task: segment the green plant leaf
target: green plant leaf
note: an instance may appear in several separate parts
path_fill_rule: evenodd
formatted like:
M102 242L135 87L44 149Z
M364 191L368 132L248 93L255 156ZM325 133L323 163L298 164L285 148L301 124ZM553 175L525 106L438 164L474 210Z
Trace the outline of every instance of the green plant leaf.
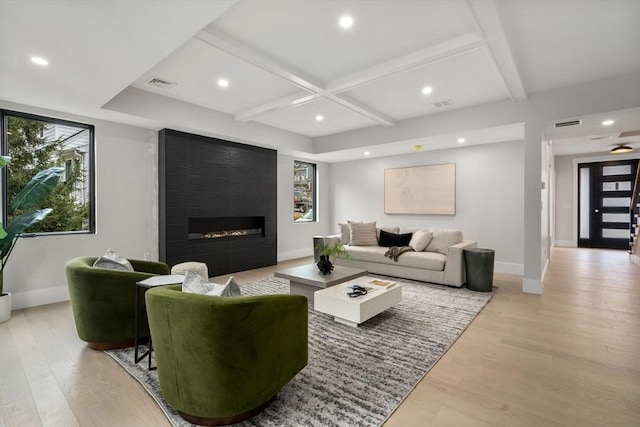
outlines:
M6 229L6 236L0 239L0 258L5 259L11 250L14 240L22 233L30 227L42 221L52 210L51 208L47 208L22 214L10 223Z
M38 172L31 180L15 197L11 202L9 208L10 211L29 209L35 207L41 202L52 192L64 172L64 168L60 167L56 167L43 170Z
M0 239L4 239L7 235L6 231L5 230L1 221L0 222Z
M7 156L0 156L0 168L4 167L8 164L10 163L11 157Z

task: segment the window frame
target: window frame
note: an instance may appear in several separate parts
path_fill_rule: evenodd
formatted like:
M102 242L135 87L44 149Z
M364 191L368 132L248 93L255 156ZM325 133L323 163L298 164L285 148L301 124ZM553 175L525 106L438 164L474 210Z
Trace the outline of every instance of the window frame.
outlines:
M302 217L297 219L294 219L294 223L315 223L318 221L317 218L317 191L318 171L317 164L311 162L300 160L294 160L293 171L294 179L293 186L294 204L294 208L293 212L295 213L296 205L295 199L296 189L296 182L295 178L296 174L296 165L306 165L312 167L311 191L311 205L310 203L312 214L312 219L308 220L301 220Z
M43 232L25 233L18 237L52 236L57 235L75 235L96 234L96 207L95 158L95 126L90 124L29 113L5 109L0 109L0 152L3 156L7 156L9 151L7 134L9 117L14 117L81 128L88 130L89 134L88 166L87 170L89 201L88 229L86 230ZM2 224L7 224L8 189L7 168L2 168L0 176L2 181L1 186L1 205Z

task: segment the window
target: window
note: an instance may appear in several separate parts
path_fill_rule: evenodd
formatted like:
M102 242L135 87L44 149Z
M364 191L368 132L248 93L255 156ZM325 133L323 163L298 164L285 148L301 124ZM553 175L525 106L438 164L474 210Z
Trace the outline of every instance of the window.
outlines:
M293 190L294 208L293 217L295 222L316 222L316 211L315 207L316 197L315 191L316 187L316 164L298 161L294 161L294 186Z
M56 166L63 167L65 171L54 191L37 208L52 208L52 212L40 223L26 231L41 234L79 232L90 233L95 231L94 166L94 127L90 125L4 110L0 110L2 127L2 154L11 157L9 165L2 170L3 177L2 206L7 207L9 202L31 179L38 171ZM22 212L8 212L3 208L3 223L8 224Z

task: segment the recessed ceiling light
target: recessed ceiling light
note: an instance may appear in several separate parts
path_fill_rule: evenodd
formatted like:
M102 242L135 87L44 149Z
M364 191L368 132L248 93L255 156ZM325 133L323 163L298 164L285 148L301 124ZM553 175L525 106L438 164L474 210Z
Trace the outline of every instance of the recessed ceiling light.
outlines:
M229 81L226 79L222 78L217 81L219 82L217 82L220 87L224 87L225 88L229 86Z
M346 29L351 28L354 22L353 18L347 15L343 16L342 16L339 21L339 24L341 27Z
M38 65L45 66L49 64L47 60L41 57L34 56L30 58L32 62Z
M324 120L324 117L321 115L317 115L315 118L316 121L320 122Z
M462 144L466 142L466 139L461 137L462 138L458 138L457 141L458 143Z
M364 154L365 156L369 156L370 154L370 152L369 151L365 151Z
M426 86L421 90L422 94L427 95L431 94L433 91L432 87Z
M616 121L612 120L609 119L604 121L603 120L602 125L607 126L611 125L615 123L615 122Z

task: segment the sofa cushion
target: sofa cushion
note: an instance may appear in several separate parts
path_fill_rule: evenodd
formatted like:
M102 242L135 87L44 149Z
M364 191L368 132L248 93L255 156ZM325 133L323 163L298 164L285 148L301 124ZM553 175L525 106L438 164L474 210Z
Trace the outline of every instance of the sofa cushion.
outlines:
M437 230L433 232L433 237L431 241L426 248L425 251L432 252L437 252L446 255L449 247L457 244L463 241L462 231L457 230Z
M433 233L429 231L417 230L412 236L410 241L408 245L418 252L425 250L425 249L431 241L433 237Z
M340 240L344 245L348 245L350 242L350 231L349 224L343 223L339 223L340 235Z
M401 234L393 233L388 232L384 230L380 230L379 240L378 245L382 247L395 247L408 246L410 241L412 237L412 233Z
M370 246L345 246L354 261L358 261L409 267L438 271L444 270L447 256L434 252L408 252L404 253L399 257L397 262L384 256L388 248L378 246L374 247Z
M350 230L350 245L357 246L378 246L377 237L376 226L376 222L366 223L360 222L356 222L348 221L349 226Z

